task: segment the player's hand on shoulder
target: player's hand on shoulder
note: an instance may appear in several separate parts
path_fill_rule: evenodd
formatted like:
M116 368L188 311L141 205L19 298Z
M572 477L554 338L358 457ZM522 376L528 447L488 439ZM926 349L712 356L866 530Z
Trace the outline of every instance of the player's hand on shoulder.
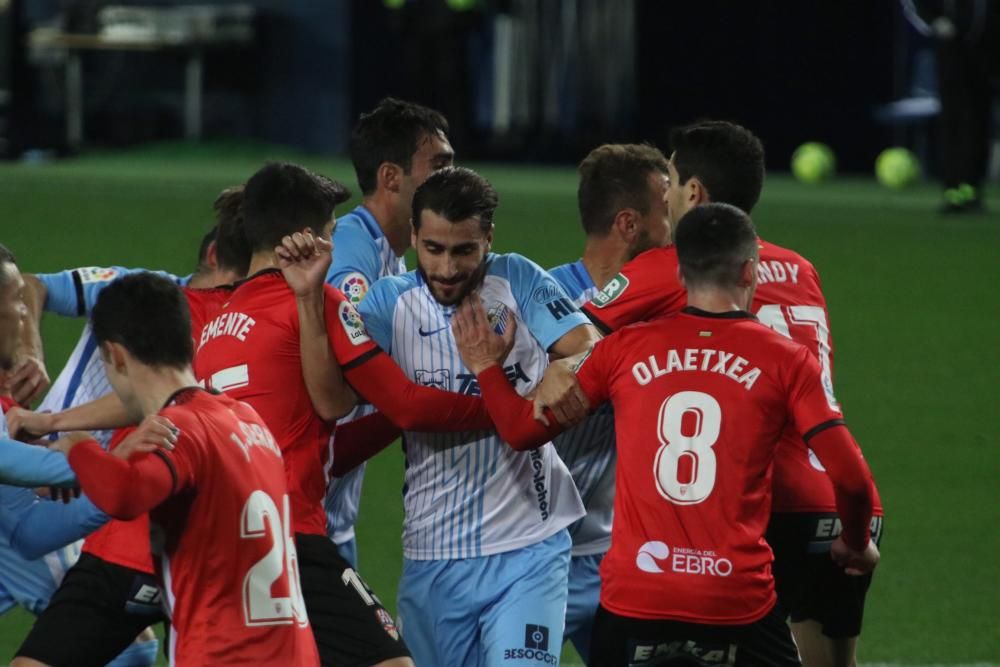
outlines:
M509 354L514 345L516 329L515 318L509 317L502 334L498 334L490 324L486 310L477 292L473 292L464 299L451 318L452 331L463 362L467 368L476 375L494 365L501 365Z
M874 542L870 540L863 551L856 551L846 544L841 535L831 544L831 556L838 566L843 567L847 575L858 576L865 575L873 571L880 559L880 553Z
M329 240L318 237L308 230L283 237L281 245L275 248L278 264L288 285L298 297L322 292L327 273L332 261L332 244Z
M534 415L536 420L548 426L548 421L544 415L544 411L547 407L552 411L560 425L568 427L579 423L585 419L589 411L589 402L578 382L575 372L575 367L578 362L577 357L569 357L551 362L546 369L542 380L536 389L534 397Z
M41 397L50 384L50 380L43 361L35 356L30 356L22 358L7 375L2 388L7 393L16 401L24 406Z
M48 412L36 412L18 407L12 407L5 414L9 431L13 439L27 442L39 439L53 431L53 415Z
M145 418L136 429L122 440L111 452L112 456L125 460L138 453L145 453L160 449L169 451L173 450L180 430L166 417L159 415L150 415Z

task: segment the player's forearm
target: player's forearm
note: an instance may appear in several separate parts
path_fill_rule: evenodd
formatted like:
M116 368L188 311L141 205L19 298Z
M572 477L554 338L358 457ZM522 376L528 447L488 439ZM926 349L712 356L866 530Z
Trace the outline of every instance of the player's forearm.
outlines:
M824 430L811 438L808 443L826 469L834 487L839 518L843 526L844 541L853 549L860 551L864 549L870 539L870 525L873 509L873 482L870 471L857 445L846 427L842 425Z
M585 324L576 327L557 340L551 347L550 352L552 359L558 359L572 357L581 357L587 354L602 337L597 328L591 324Z
M124 405L116 394L112 392L90 402L79 405L51 415L50 432L59 432L105 430L120 428L131 425L135 422L130 418Z
M89 498L84 496L67 504L37 499L22 516L17 526L10 535L10 545L23 557L30 560L36 559L85 537L105 524L111 518L95 506ZM26 493L32 493L25 488Z
M151 510L168 498L173 488L173 479L170 469L155 453L135 456L126 461L104 452L95 440L77 443L69 452L69 462L76 473L81 487L97 507L113 517L126 520L133 519Z
M401 430L381 413L377 412L338 426L334 443L334 455L331 473L334 477L341 477L383 450L401 436Z
M346 376L353 388L402 430L430 432L459 432L492 429L493 423L482 399L414 384L387 354L379 353L364 363L347 371Z
M324 420L331 421L347 414L357 404L357 397L346 382L342 370L331 349L324 317L324 296L322 290L312 297L296 297L300 330L300 348L303 377L314 409Z
M532 449L542 446L563 431L551 411L545 410L550 426L546 426L534 419L532 402L518 395L510 383L502 367L498 365L492 365L478 374L477 379L489 413L502 440L514 449L521 451Z
M76 478L73 471L61 454L43 447L35 446L8 439L0 439L0 482L14 486L35 487L49 486L66 487L76 486Z

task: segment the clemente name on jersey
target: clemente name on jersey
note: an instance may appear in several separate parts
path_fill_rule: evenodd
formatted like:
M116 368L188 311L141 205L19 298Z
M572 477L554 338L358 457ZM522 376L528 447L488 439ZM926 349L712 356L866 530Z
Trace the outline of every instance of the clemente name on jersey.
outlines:
M215 338L228 335L236 338L243 343L251 329L256 323L255 319L243 313L231 311L220 315L205 326L202 330L199 345L199 349L209 341Z

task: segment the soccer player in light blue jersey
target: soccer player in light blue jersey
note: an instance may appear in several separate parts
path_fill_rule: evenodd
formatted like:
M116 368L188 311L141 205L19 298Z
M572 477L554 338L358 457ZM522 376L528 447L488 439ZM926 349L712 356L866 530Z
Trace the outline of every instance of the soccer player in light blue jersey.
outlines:
M385 98L370 113L362 114L352 132L350 153L364 201L350 213L339 218L332 239L335 249L326 282L342 291L356 308L375 281L386 276L401 275L407 271L403 256L411 243L410 217L413 193L432 172L452 165L454 152L447 139L448 125L446 119L436 111L410 102ZM329 534L343 557L357 569L357 551L354 528L358 513L365 465L364 463L342 477L331 480L326 499ZM340 420L341 424L355 420L374 411L370 405L362 404Z
M624 263L644 250L668 244L670 236L666 214L667 160L659 150L651 146L611 144L595 148L579 165L578 209L586 240L581 260L552 268L549 273L561 286L577 307L587 303L620 269ZM599 603L600 581L598 566L610 545L614 484L615 443L614 416L609 403L602 406L584 421L553 440L556 449L570 471L583 500L588 515L568 528L573 541L565 635L587 663L594 616Z
M532 665L557 663L562 643L571 541L566 528L584 515L583 506L568 470L549 443L531 452L515 452L491 431L460 434L406 432L404 438L406 469L404 492L404 570L399 589L399 608L403 635L418 665ZM516 325L512 348L505 362L508 377L521 394L531 391L548 364L548 355L568 356L589 348L599 336L553 279L534 263L519 255L490 253L497 194L488 182L470 169L448 168L432 174L416 192L413 203L413 242L417 250L418 270L376 282L359 308L371 336L415 382L463 394L479 394L475 378L462 364L448 322L463 298L482 299L497 331Z

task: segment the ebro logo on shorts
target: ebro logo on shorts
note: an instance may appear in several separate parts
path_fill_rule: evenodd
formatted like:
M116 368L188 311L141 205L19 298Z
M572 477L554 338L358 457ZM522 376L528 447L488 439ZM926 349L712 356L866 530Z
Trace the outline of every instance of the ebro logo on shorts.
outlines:
M640 547L636 557L636 567L644 572L656 574L670 571L681 574L728 577L733 571L732 562L727 558L720 556L713 551L676 547L672 550L662 541L649 541Z

